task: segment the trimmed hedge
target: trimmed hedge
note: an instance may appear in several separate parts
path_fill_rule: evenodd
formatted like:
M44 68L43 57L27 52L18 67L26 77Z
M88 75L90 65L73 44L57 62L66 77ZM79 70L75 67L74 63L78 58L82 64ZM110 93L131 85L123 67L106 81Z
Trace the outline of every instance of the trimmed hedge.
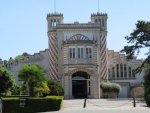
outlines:
M145 87L145 91L144 98L146 103L149 108L150 106L150 86L146 88Z
M103 92L114 92L119 93L121 89L121 86L119 84L115 83L106 82L102 82L100 86Z
M27 98L27 105L25 107L21 107L20 104L20 99L18 98L3 98L3 113L33 113L40 112L55 111L60 110L62 101L63 98L61 97L58 98L56 97L57 98L53 97L54 98L48 97L38 97L32 98L34 97L30 98L32 97L24 97Z
M119 91L120 93L121 87L119 84L115 83L105 82L101 82L100 87L102 90L102 98L117 98Z

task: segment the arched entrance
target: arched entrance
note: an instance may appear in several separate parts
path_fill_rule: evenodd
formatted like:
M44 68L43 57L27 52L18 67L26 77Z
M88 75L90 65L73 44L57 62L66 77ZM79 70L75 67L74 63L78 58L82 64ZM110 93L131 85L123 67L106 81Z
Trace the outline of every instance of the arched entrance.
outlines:
M79 72L75 72L72 76L72 92L73 98L87 98L88 95L90 91L90 85L89 87L90 83L89 78L90 80L90 75L85 72L81 71L77 71Z

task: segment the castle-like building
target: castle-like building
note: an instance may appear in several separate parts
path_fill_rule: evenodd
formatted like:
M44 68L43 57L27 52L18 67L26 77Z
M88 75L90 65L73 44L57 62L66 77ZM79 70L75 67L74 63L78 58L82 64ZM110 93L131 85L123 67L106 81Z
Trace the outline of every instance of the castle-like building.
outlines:
M86 23L81 23L77 22L71 23L63 23L63 14L54 13L54 14L47 14L48 32L48 43L49 47L45 50L33 55L28 58L24 60L19 61L10 65L9 67L12 72L17 76L18 70L21 69L24 63L32 63L39 64L44 69L47 74L47 78L55 80L62 85L65 91L65 99L80 98L101 98L100 82L108 80L112 82L119 83L122 88L121 92L119 93L119 97L123 98L130 97L130 87L136 84L141 84L143 81L143 73L139 74L136 74L132 71L142 63L142 61L135 58L132 60L128 61L125 55L107 49L107 14L99 13L91 14L91 18L90 22Z

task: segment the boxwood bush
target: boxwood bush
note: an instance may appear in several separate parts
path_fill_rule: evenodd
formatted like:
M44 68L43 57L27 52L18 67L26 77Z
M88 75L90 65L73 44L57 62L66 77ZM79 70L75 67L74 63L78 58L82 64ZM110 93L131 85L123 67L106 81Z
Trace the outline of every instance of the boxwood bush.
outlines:
M101 89L102 89L103 95L104 98L108 98L111 97L112 98L117 97L117 96L121 89L121 86L119 84L115 83L106 82L102 82L100 85Z
M30 98L32 97L24 97L27 98L27 105L25 107L21 107L20 104L20 98L3 98L3 113L35 113L39 112L54 111L60 110L62 101L63 98L61 97L57 98L59 97L38 97L32 98L34 97Z
M102 82L100 86L103 92L114 92L119 93L121 89L121 86L119 84L115 83L106 82Z

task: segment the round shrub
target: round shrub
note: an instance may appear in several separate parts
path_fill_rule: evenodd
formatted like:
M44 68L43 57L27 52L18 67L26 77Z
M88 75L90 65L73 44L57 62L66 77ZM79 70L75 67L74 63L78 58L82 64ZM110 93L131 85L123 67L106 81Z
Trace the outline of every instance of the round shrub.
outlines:
M121 86L119 84L115 83L106 82L102 82L100 85L101 88L103 92L114 92L119 93L121 89Z

